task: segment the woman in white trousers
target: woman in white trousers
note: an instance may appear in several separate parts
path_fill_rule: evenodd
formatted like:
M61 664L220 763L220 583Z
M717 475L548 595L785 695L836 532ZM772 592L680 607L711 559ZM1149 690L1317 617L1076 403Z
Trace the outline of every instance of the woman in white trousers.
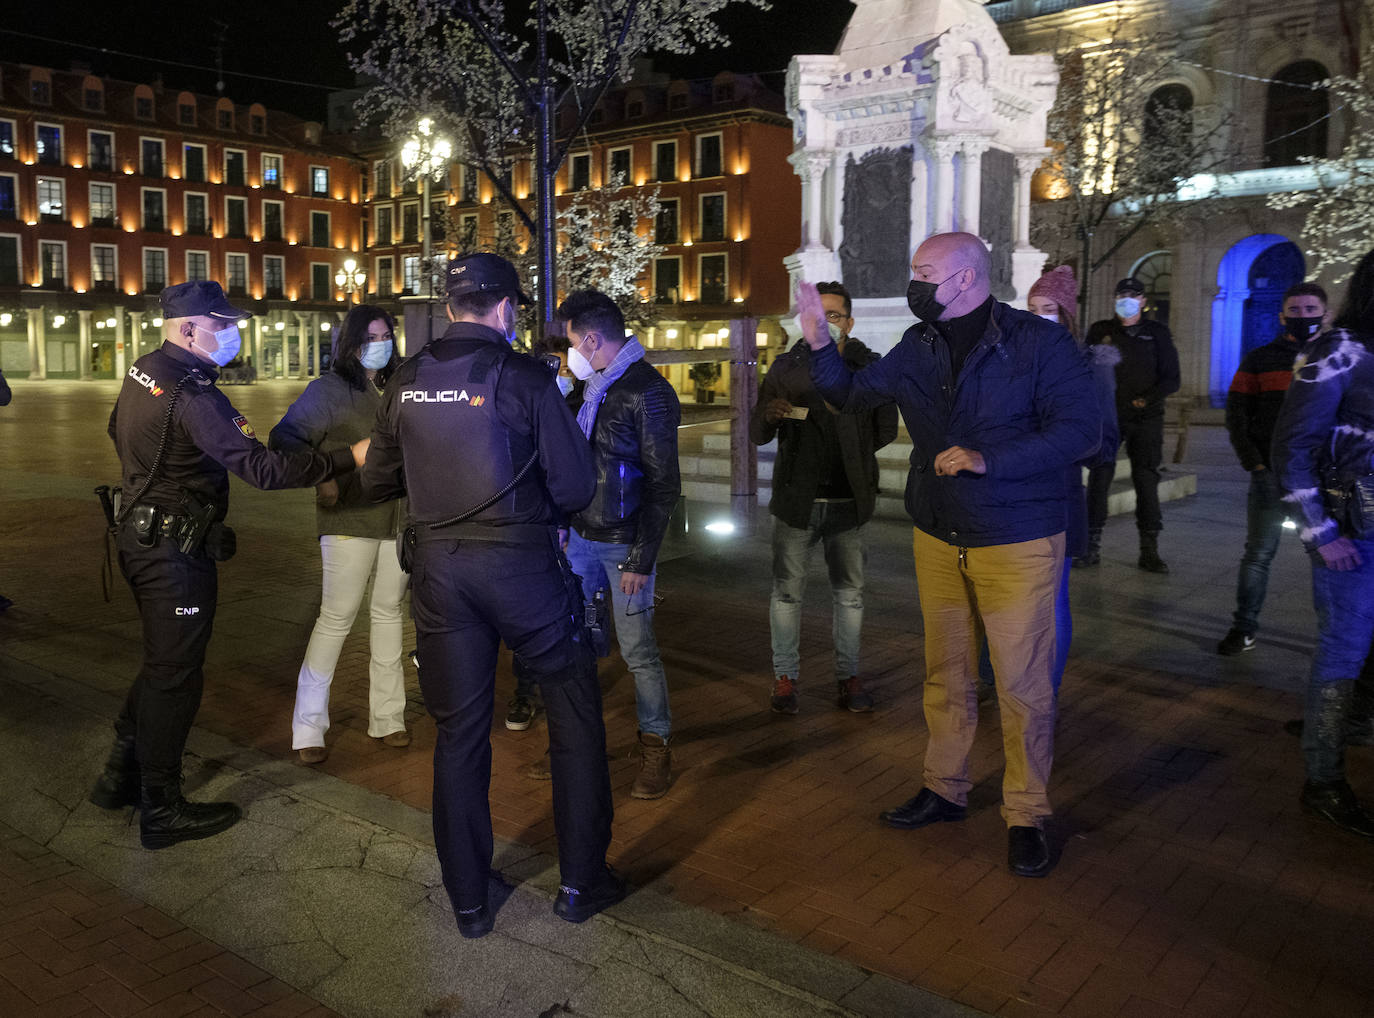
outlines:
M402 661L402 603L408 581L396 558L395 537L405 508L402 501L374 505L362 497L354 472L320 485L317 491L317 522L323 565L321 608L300 668L292 725L292 747L306 764L326 760L330 689L338 658L371 581L370 601L369 735L399 749L411 743L404 719L406 702ZM384 385L398 364L394 336L395 321L385 310L364 304L350 310L334 340L330 370L310 383L269 435L270 448L330 448L347 445L370 436Z

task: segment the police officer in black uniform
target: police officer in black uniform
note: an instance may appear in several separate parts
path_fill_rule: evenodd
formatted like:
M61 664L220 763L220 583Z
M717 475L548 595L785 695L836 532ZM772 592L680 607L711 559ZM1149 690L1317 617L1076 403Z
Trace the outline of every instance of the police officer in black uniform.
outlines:
M116 736L109 760L89 799L107 810L139 805L141 842L146 849L162 849L180 841L209 837L231 827L242 814L234 803L191 803L180 795L181 761L185 741L199 705L203 684L202 667L216 608L216 564L233 554L233 534L222 524L227 508L229 470L260 490L311 486L357 466L366 450L366 440L330 456L314 452L272 452L256 440L252 427L216 387L217 369L236 357L241 344L237 322L250 314L229 304L218 282L193 281L166 288L160 295L165 335L162 347L138 359L129 371L108 424L121 464L123 501L115 517L119 565L137 602L142 622L144 660L115 725Z
M553 911L570 922L581 922L624 897L626 885L604 862L611 835L612 806L600 693L592 650L582 623L580 586L561 552L559 528L592 498L595 480L591 449L563 400L548 366L510 349L516 333L516 302L528 303L511 263L485 252L451 261L447 276L449 329L399 368L388 384L360 480L373 501L408 495L410 522L404 544L412 575L412 610L417 636L421 690L437 728L433 809L435 843L461 935L478 938L493 929L488 890L493 841L489 804L495 664L502 639L540 684L548 722L561 885Z

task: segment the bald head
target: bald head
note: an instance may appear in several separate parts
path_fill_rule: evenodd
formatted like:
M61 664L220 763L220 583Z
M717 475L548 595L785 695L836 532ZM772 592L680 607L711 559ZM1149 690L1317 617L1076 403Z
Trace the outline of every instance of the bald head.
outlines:
M979 307L990 295L990 255L984 243L975 235L959 232L932 235L920 245L912 259L911 268L914 279L937 284L936 299L946 308L939 318L946 320L961 317Z

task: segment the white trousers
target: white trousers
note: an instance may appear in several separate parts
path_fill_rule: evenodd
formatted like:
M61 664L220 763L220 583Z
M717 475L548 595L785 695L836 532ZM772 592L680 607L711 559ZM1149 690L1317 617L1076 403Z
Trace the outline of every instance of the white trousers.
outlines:
M405 694L402 661L402 602L409 577L399 568L394 541L332 535L320 537L323 566L322 605L300 670L292 724L292 749L324 746L324 736L329 727L329 702L330 686L340 653L363 599L370 577L373 583L370 604L370 677L368 734L376 739L404 729Z

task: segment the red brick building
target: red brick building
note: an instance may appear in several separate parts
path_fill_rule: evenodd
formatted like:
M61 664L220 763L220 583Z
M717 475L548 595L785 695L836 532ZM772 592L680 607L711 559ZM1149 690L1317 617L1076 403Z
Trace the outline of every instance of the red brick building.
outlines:
M131 360L160 341L157 295L163 287L190 279L215 279L257 316L245 335L245 353L263 374L311 373L346 302L333 275L361 246L362 163L314 122L252 104L72 71L0 62L0 367L17 377L112 377L123 374Z
M665 250L639 281L641 298L658 303L659 323L640 337L648 347L675 348L728 345L720 334L731 318L758 317L761 344L776 347L785 342L779 321L789 310L788 278L782 259L796 249L800 233L800 182L787 158L793 145L782 96L755 77L725 72L708 81L671 80L660 74L610 91L593 112L581 139L572 145L556 180L560 206L578 191L600 187L620 174L631 188L657 189L664 208L656 221L638 223L641 233L652 233ZM407 184L398 158L376 142L359 147L371 154L366 211L368 298L382 302L422 292L420 195L414 183ZM491 245L500 231L499 217L511 217L517 238L525 235L486 177L469 167L455 166L448 180L432 188L433 225L439 231L446 205L453 235L433 235L436 256ZM515 196L533 205L534 180L531 162L516 164L510 184ZM560 132L569 133L577 126L575 111L564 109L557 120ZM686 365L665 369L678 388L687 392ZM346 116L346 102L331 104Z

